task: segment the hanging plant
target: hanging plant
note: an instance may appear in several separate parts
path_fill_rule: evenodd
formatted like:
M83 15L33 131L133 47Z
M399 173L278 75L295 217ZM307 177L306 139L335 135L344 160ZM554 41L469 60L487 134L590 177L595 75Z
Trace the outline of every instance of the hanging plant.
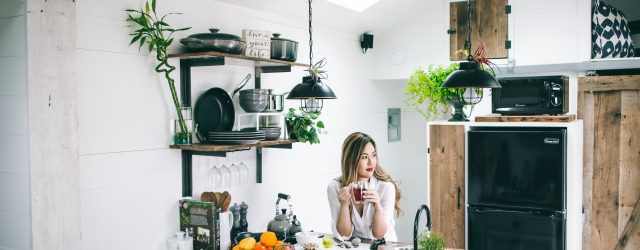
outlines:
M128 16L127 20L130 24L136 30L130 34L132 38L129 45L132 45L137 42L141 51L146 44L149 53L156 52L157 65L155 67L155 71L163 74L168 83L177 115L181 132L176 134L174 140L183 140L191 138L191 133L187 126L186 122L181 111L181 107L175 86L175 81L170 75L176 68L168 63L168 47L172 44L173 40L172 35L176 32L190 29L191 27L175 29L165 22L165 18L170 15L180 13L170 13L158 18L156 11L156 0L152 0L150 5L147 0L144 9L137 10L131 9L126 10Z

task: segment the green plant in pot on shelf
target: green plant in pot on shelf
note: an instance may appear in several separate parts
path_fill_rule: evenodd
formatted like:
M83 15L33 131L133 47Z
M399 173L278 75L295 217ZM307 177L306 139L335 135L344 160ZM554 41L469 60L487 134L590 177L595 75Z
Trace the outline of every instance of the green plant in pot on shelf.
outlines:
M440 88L445 79L459 67L458 63L453 63L448 65L430 65L426 71L422 68L416 69L409 78L405 89L406 95L405 105L411 107L417 111L427 120L434 118L438 112L438 108L442 107L446 112L449 108L451 100L457 99L456 90L451 88Z
M178 123L174 137L174 143L177 145L191 144L192 132L185 119L182 108L179 101L175 85L175 81L171 76L171 72L177 68L168 63L168 47L172 44L173 40L172 35L176 32L187 30L191 28L183 28L175 29L165 22L165 18L170 15L175 13L166 14L159 18L156 12L156 0L152 0L151 4L147 1L144 9L137 10L129 9L126 10L128 16L127 20L131 25L129 26L137 30L129 34L132 36L129 46L138 43L141 51L143 46L147 46L149 52L155 52L157 63L155 67L155 71L164 75L169 87L177 115Z
M407 99L405 101L406 106L411 107L417 111L427 120L435 117L440 106L445 112L448 111L450 106L454 106L455 110L454 117L449 121L459 121L466 120L467 116L463 112L464 106L470 106L472 111L474 105L482 99L483 94L483 90L479 88L468 89L464 88L440 88L447 77L459 68L460 63L452 63L448 65L430 65L426 70L419 68L413 72L408 81L405 90ZM484 47L482 43L470 58L475 61L480 65L481 69L495 76L493 69L494 64L484 57ZM469 53L465 50L460 50L455 53L461 53L467 57Z
M289 135L291 139L295 139L301 142L308 142L311 144L320 143L319 136L320 134L324 133L324 123L318 119L321 112L305 112L301 109L289 108L288 112L286 116L286 123Z

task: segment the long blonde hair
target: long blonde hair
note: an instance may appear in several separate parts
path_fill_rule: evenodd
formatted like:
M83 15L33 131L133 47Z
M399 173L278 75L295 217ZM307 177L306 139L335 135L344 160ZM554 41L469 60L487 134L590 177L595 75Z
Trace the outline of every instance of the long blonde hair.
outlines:
M343 188L353 182L358 180L357 167L365 147L370 142L376 150L377 150L375 141L367 134L359 132L354 132L346 138L343 144L342 150L341 165L342 175L339 179ZM395 188L395 202L394 206L397 217L403 213L403 211L398 204L401 197L401 192L397 184L385 170L378 164L377 164L374 171L374 177L380 180L392 183Z

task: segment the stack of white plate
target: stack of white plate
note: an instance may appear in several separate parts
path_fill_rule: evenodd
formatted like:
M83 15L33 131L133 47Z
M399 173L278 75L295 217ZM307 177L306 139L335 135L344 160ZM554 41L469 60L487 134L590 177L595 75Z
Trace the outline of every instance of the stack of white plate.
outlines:
M209 132L209 135L207 139L207 143L222 144L246 144L255 143L262 140L265 140L266 136L265 131L222 131L218 132Z

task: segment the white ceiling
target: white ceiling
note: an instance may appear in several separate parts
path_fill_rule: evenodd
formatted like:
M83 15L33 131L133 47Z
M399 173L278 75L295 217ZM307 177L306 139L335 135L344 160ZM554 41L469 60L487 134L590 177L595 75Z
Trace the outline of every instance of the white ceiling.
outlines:
M350 32L361 33L373 31L380 31L401 23L406 23L419 22L425 19L425 15L436 6L440 6L437 1L431 0L381 0L369 8L359 13L323 0L316 0L312 3L314 27L316 24L326 27L345 32ZM266 12L273 14L288 17L305 23L308 18L308 1L304 0L218 0L218 1Z

